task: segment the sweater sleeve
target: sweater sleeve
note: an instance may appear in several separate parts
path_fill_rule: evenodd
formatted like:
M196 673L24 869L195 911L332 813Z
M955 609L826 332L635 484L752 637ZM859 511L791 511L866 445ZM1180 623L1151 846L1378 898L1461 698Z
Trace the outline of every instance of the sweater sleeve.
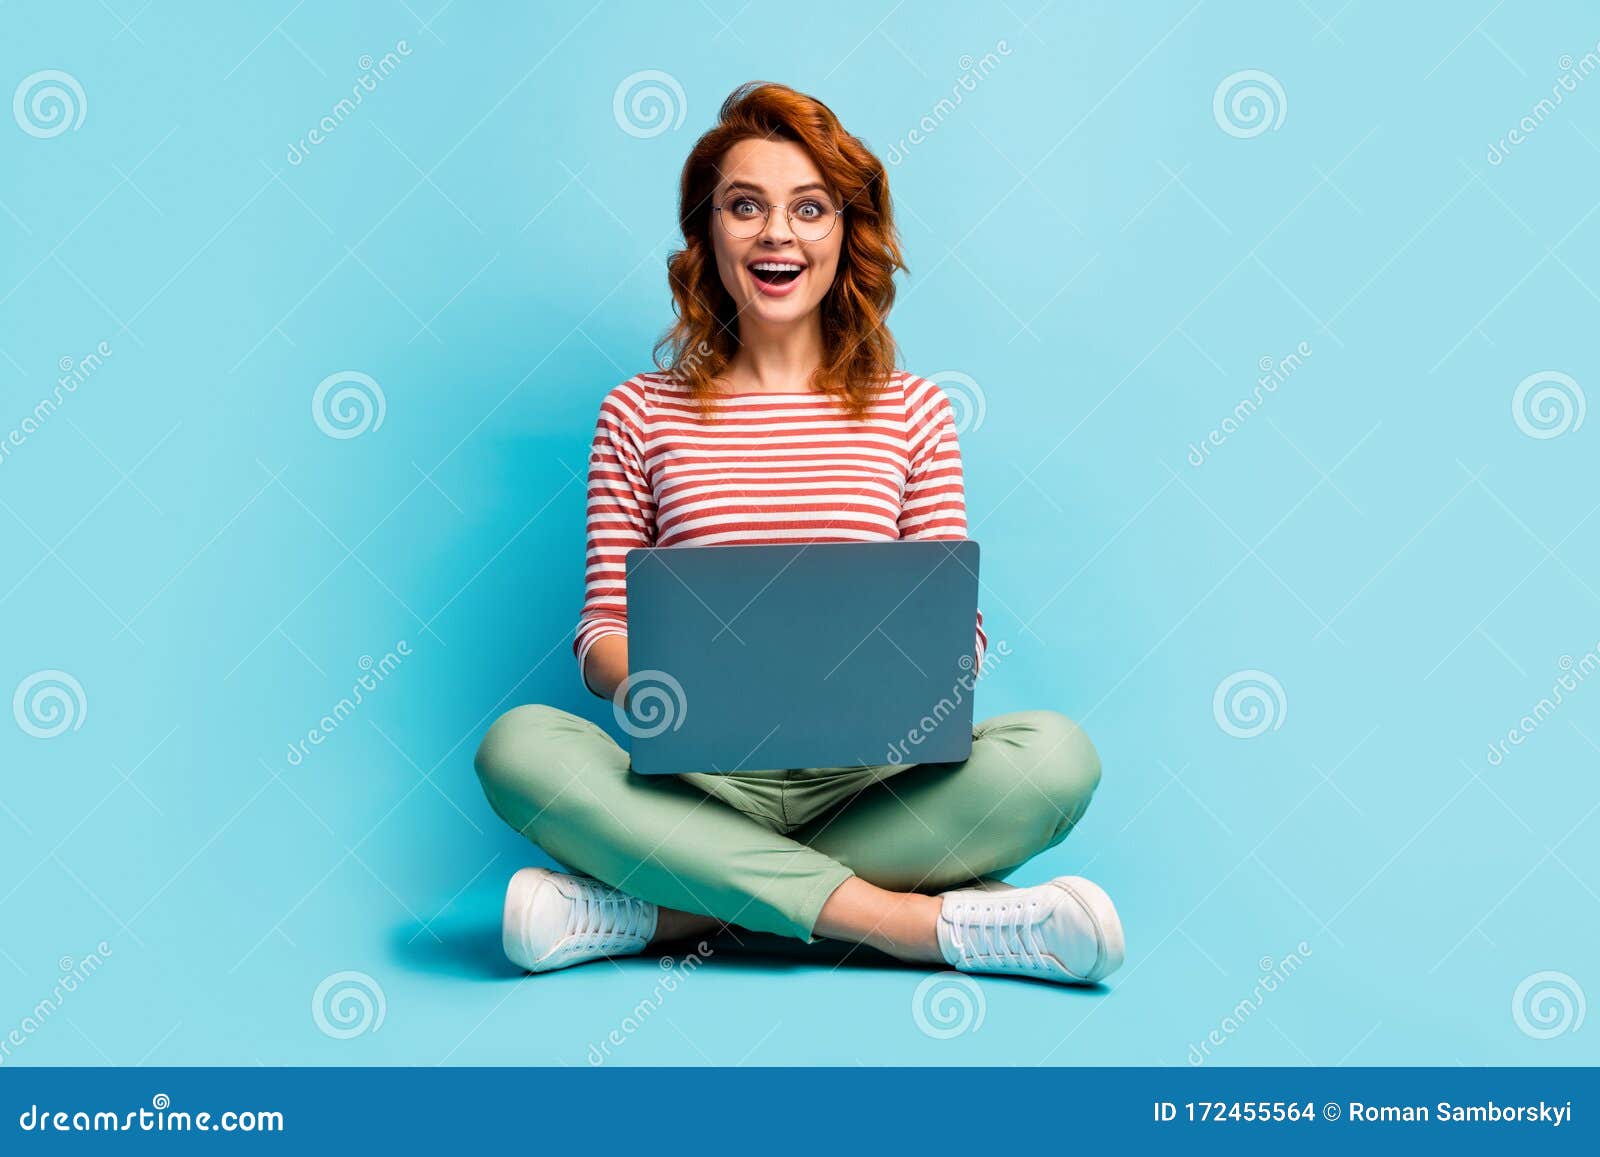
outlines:
M641 451L631 433L632 427L623 395L614 390L602 402L589 453L586 510L585 590L573 645L584 687L594 693L583 673L588 652L599 639L609 635L627 635L625 557L629 549L654 545L656 504L644 474Z
M898 523L902 539L965 539L967 532L962 461L953 409L944 391L923 379L913 379L916 389L908 385L906 400L909 468ZM974 671L981 669L987 645L981 609L977 611Z

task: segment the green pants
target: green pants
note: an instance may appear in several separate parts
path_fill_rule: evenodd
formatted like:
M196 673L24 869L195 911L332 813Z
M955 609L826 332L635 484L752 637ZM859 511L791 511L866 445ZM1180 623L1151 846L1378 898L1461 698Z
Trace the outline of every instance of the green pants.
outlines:
M1033 710L1000 715L974 725L971 755L962 762L647 776L632 773L628 753L595 723L551 706L516 707L493 723L474 761L486 798L499 816L561 864L658 905L705 915L748 929L812 940L816 918L829 895L852 874L892 890L936 893L984 876L1000 876L1062 840L1082 816L1101 777L1099 756L1081 728L1057 711Z

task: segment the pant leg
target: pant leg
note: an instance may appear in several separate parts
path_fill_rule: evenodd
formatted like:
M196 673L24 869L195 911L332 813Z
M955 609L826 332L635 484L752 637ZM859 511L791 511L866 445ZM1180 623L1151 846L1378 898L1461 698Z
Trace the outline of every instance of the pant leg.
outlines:
M598 724L543 704L515 708L495 721L479 748L474 764L487 799L500 817L559 862L638 897L678 910L700 913L749 928L812 940L812 927L828 895L852 874L851 869L774 829L783 825L737 808L674 776L641 776L630 771L628 754Z
M975 726L972 755L962 762L919 765L864 788L858 795L796 830L793 837L878 886L900 891L938 892L979 877L1003 874L1063 840L1086 811L1101 776L1099 755L1081 728L1066 716L1047 709L1001 714Z

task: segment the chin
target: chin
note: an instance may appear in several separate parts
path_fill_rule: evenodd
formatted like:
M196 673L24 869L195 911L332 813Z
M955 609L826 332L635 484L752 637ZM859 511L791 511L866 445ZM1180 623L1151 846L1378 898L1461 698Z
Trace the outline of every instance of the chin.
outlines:
M816 309L819 303L815 302L808 303L789 299L775 300L759 295L748 306L748 312L765 321L780 323L792 322L801 319Z

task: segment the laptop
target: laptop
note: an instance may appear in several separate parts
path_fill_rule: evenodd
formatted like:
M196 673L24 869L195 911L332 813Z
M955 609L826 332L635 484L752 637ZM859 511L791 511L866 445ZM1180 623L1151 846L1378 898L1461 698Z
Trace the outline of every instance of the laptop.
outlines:
M967 539L818 544L634 548L625 557L630 672L625 705L616 708L635 773L729 772L963 761L971 752L979 545Z

